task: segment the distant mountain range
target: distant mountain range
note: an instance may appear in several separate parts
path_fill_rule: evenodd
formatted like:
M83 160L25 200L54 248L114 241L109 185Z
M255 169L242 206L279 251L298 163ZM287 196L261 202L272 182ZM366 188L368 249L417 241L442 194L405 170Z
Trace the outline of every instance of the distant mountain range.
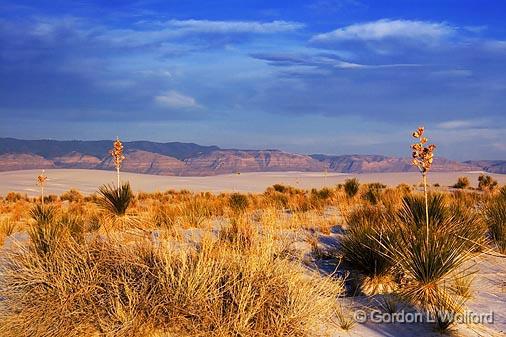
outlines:
M380 155L338 155L334 156L319 154L307 155L295 154L277 150L252 150L222 149L216 146L202 146L197 144L176 142L162 143L145 141L124 142L126 159L121 169L128 172L163 175L200 176L242 172L277 171L320 171L352 173L403 172L415 170L408 158L389 157ZM44 140L22 140L10 138L0 138L0 171L52 168L113 169L109 150L112 146L112 141L66 141ZM495 173L506 173L506 161L475 161L459 162L437 157L433 166L433 171L471 171L482 170Z

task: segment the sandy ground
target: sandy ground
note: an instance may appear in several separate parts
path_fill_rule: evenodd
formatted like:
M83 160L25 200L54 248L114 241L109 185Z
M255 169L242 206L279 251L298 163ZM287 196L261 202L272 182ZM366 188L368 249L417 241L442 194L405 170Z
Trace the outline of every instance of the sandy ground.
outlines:
M257 172L253 173L232 174L202 177L182 177L149 175L128 173L121 173L122 180L130 181L134 190L147 192L186 189L194 191L225 192L235 191L242 192L263 192L267 187L277 183L290 185L302 188L318 188L338 184L351 177L357 177L362 183L379 182L392 186L402 183L413 184L420 182L420 176L417 172L395 173L351 174L309 172ZM65 169L45 170L48 177L46 193L58 194L75 187L84 193L91 193L97 190L97 187L105 183L113 183L117 177L113 171ZM38 189L35 182L36 178L40 173L39 169L19 171L0 172L0 195L4 195L10 191L26 193L30 196L38 194ZM438 183L442 186L448 186L454 184L459 176L468 176L475 187L477 183L477 179L481 172L432 172L429 177L430 184ZM496 174L490 174L501 184L506 184L506 175Z

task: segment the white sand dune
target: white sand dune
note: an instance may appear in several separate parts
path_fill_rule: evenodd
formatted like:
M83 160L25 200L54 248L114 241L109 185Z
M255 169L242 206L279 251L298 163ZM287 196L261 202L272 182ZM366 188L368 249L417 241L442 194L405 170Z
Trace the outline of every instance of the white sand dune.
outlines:
M416 172L387 173L354 174L306 172L255 172L247 173L200 177L188 177L162 176L128 173L121 173L122 180L130 181L134 190L147 192L158 191L187 189L193 191L226 192L234 191L243 192L262 192L269 186L277 183L290 185L302 188L320 188L324 186L331 186L342 182L351 177L357 177L362 183L380 182L390 186L394 186L400 183L415 184L420 182L420 175ZM111 171L68 169L53 169L45 171L48 178L46 189L48 193L58 194L72 188L76 188L87 194L96 191L97 187L105 183L112 183L116 180L115 172ZM36 195L38 191L35 181L41 170L16 171L0 172L0 195L4 195L10 191L26 193L30 196ZM432 172L429 177L430 184L438 183L442 186L448 186L454 184L459 176L468 176L473 186L477 186L477 178L483 172ZM506 175L498 174L490 174L501 184L506 184Z

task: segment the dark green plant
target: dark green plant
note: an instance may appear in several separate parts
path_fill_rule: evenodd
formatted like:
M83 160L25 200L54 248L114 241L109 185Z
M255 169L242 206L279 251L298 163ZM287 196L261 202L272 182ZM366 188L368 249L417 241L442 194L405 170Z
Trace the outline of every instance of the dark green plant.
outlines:
M386 187L386 185L379 183L370 183L372 184L367 184L367 188L365 192L362 197L363 199L368 201L373 205L375 205L380 201L382 192Z
M466 176L461 176L463 177L459 177L457 181L453 186L453 188L460 189L465 189L469 187L470 186L470 182L468 177Z
M229 205L232 210L237 213L241 213L245 211L249 205L249 201L247 196L243 194L238 193L234 193L230 195L229 200Z
M344 188L346 195L350 198L352 198L358 193L360 185L358 179L354 178L350 179L346 179L344 184Z
M341 242L340 251L343 256L343 260L353 269L357 270L367 276L375 276L384 274L391 268L392 262L387 258L384 239L387 237L387 230L388 216L381 208L368 206L356 209L350 212L346 218L347 228L344 236Z
M467 261L473 257L476 250L480 249L484 234L483 227L477 216L469 211L460 209L450 209L442 196L433 194L428 196L429 216L429 237L424 226L425 199L420 197L409 197L404 200L403 209L398 215L398 221L390 226L394 226L395 235L388 235L385 247L393 265L403 274L407 282L399 291L402 296L413 304L429 312L435 316L442 312L454 313L462 309L459 297L451 289L449 278L459 272L459 268Z
M126 212L134 197L129 182L126 182L117 188L111 185L102 185L99 189L99 197L97 202L99 206L116 216L122 216L126 214Z
M57 220L56 213L56 209L52 206L42 206L41 204L37 204L30 210L31 217L35 220L35 224L29 227L28 232L30 239L32 249L40 255L45 255L53 253L59 246L66 237L67 229L61 222Z
M33 208L30 211L30 215L33 220L38 224L45 224L53 222L56 218L57 212L56 208L53 206L44 206L40 204L35 204Z

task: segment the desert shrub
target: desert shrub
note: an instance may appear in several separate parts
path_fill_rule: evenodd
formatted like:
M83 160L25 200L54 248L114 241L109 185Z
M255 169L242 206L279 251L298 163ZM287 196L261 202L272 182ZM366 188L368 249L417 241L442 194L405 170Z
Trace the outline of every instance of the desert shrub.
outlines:
M31 216L35 223L29 227L28 232L30 239L30 243L31 247L35 253L41 255L52 254L61 246L62 242L66 239L67 229L62 223L57 220L57 209L53 206L44 206L37 204L30 211Z
M127 182L118 187L115 187L111 185L102 185L99 189L99 197L97 201L98 205L110 213L110 215L118 216L122 216L126 214L126 212L134 197L129 183Z
M289 188L285 186L280 184L274 184L272 187L276 192L285 193L288 189Z
M482 174L478 177L478 189L482 191L486 191L488 192L492 191L496 188L498 184L497 180L493 179L490 175L486 175Z
M5 195L5 200L8 202L15 202L21 200L25 200L27 199L26 195L16 192L8 192L6 196Z
M362 196L363 199L369 202L373 205L376 205L380 200L382 192L386 187L386 185L379 183L370 183L372 184L367 184L366 189L366 190Z
M60 195L60 200L64 201L75 202L79 202L83 201L83 196L78 190L74 189L70 189L70 190L65 192Z
M383 238L385 235L386 225L388 221L388 217L382 209L378 207L367 206L354 209L346 217L347 228L344 236L341 242L340 251L343 256L343 261L351 266L352 269L355 269L368 276L380 275L386 273L392 264L385 254Z
M71 241L50 256L40 256L24 249L9 253L0 283L0 322L0 335L6 337L39 336L43 337L122 336L146 337L159 335L176 336L249 336L253 337L274 336L319 336L323 325L333 316L336 306L336 298L344 289L341 281L309 273L300 263L282 258L273 240L258 241L247 252L208 238L195 248L181 249L160 249L148 243L125 244L121 242L102 240L79 245Z
M229 200L229 207L236 213L240 213L244 212L247 208L249 204L249 201L247 196L239 193L234 193L230 195Z
M358 193L360 185L358 179L354 178L350 179L346 179L344 184L344 188L346 195L350 198L352 198Z
M491 200L485 208L484 215L485 221L488 225L490 236L500 252L506 253L506 198L499 196L492 200Z
M470 182L468 177L466 176L460 176L457 181L452 187L458 189L465 189L469 187L470 186Z

